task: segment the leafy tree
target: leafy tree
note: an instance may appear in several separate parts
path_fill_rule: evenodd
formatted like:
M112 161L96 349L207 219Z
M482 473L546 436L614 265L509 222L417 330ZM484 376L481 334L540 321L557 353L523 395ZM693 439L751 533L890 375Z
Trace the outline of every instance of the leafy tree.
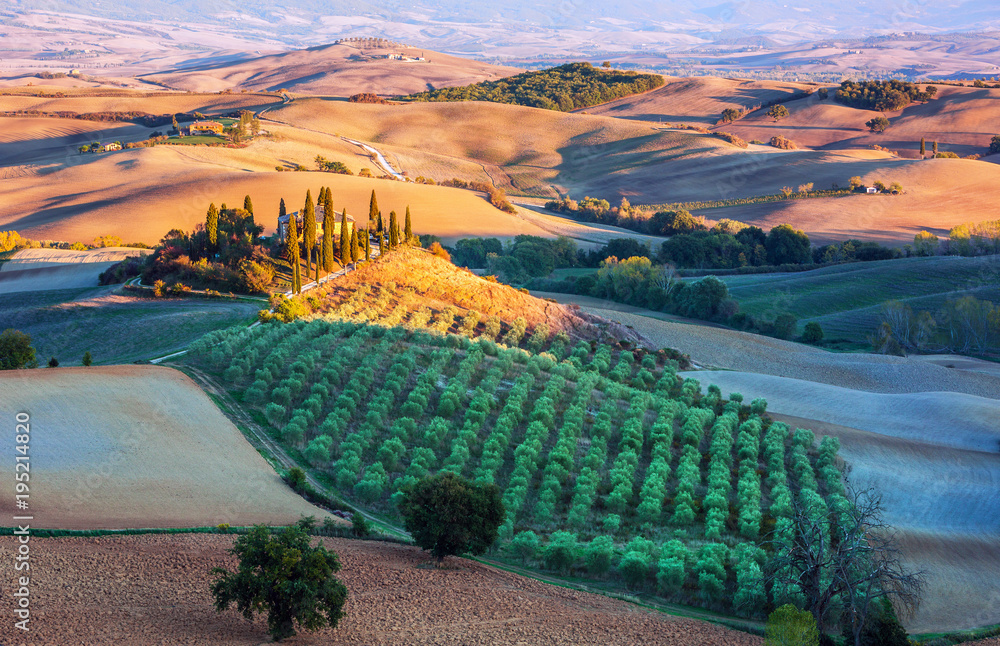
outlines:
M286 477L288 484L297 492L301 492L307 483L305 471L299 467L292 467L289 471ZM282 413L284 413L284 409L282 407Z
M875 117L865 123L872 133L883 133L891 125L889 120L883 116Z
M778 104L771 107L769 111L765 114L770 117L776 122L780 120L789 116L789 112L786 106Z
M524 563L536 557L539 551L540 545L540 540L536 533L529 530L518 532L511 541L508 549Z
M677 210L661 211L654 214L647 223L647 229L650 234L657 235L671 235L707 229L702 218L697 218L683 208Z
M849 187L852 191L856 191L858 189L863 186L863 182L860 176L852 176L849 180Z
M793 605L787 604L778 608L769 615L765 628L765 646L819 646L819 633L814 617L807 611L798 609Z
M802 231L795 229L786 223L771 229L767 236L765 244L769 264L778 265L789 263L800 264L809 262L811 258L809 237Z
M406 529L413 536L415 543L435 556L440 564L445 556L467 552L478 554L485 552L496 540L499 528L507 514L498 489L494 484L474 484L451 472L444 472L424 478L404 490L399 505Z
M821 342L823 338L823 331L821 325L817 322L810 322L805 325L802 337L802 340L806 343L813 344L817 344Z
M991 140L989 147L989 155L1000 154L1000 135L995 135Z
M372 530L369 521L359 512L355 511L351 518L352 530L355 536L360 537L365 537L370 535Z
M82 365L86 367L91 366L93 362L92 357L90 351L86 351L82 358Z
M636 551L628 551L622 558L618 566L619 571L625 580L628 587L633 589L638 587L645 581L649 574L650 570L650 560L647 554Z
M6 329L0 336L0 370L6 370L37 367L35 351L31 344L31 338L28 334L12 329Z
M905 630L900 623L895 611L888 599L882 598L875 603L860 629L859 635L855 636L850 618L842 622L843 636L847 643L857 646L907 646L911 643Z
M930 256L935 255L939 242L939 238L935 235L926 231L922 231L914 236L914 249L917 256Z
M741 110L734 108L727 108L722 111L721 118L721 122L725 124L731 123L741 118L743 114Z
M544 551L544 560L547 568L561 572L568 572L576 560L577 538L575 533L564 531L556 531L550 536L550 540Z
M238 568L234 573L222 568L213 568L211 572L216 578L211 587L217 612L225 611L232 603L247 620L253 620L256 614L266 612L269 633L277 641L296 634L295 626L312 631L328 626L335 627L344 615L343 609L348 593L346 587L333 575L341 569L337 554L329 551L321 544L313 547L305 530L296 526L286 528L273 535L266 526L257 525L246 535L238 537L229 552L240 560Z
M206 216L206 232L211 249L216 249L218 244L218 234L219 212L214 203L211 203Z

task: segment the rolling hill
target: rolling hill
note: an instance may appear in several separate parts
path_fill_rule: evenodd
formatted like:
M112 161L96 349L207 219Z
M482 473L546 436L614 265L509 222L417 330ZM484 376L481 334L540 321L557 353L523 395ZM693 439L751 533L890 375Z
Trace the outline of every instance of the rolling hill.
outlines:
M405 95L430 89L462 85L518 74L518 69L497 66L407 46L363 41L345 41L336 43L233 63L227 62L204 66L186 67L177 71L147 75L142 78L171 88L192 91L212 91L241 89L274 91L285 89L294 94L337 96L343 97L365 92L383 95ZM390 54L400 54L414 61L385 59Z

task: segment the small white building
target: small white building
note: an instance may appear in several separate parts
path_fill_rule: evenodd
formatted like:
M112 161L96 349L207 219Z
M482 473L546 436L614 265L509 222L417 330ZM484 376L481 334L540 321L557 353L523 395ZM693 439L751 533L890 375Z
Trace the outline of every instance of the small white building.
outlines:
M879 192L878 188L872 187L867 187L866 189L866 193L869 194L878 194Z

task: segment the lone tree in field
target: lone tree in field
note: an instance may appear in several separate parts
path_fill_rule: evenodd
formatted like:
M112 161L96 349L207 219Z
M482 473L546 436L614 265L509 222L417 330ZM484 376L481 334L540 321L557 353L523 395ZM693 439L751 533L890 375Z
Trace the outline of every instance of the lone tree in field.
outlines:
M989 155L1000 154L1000 135L995 135L991 140L989 148Z
M865 125L874 133L882 133L890 127L890 122L885 116L878 116L880 117L875 117L866 122Z
M215 205L211 203L207 212L206 219L206 232L210 248L214 250L217 246L218 242L218 231L219 211Z
M303 209L303 226L302 237L304 250L306 257L307 278L312 269L312 261L313 251L316 245L316 225L315 208L312 201L311 192L308 189Z
M776 122L780 120L789 116L789 112L786 106L778 104L771 107L769 111L765 114L770 117Z
M93 362L92 357L90 351L86 351L82 358L82 365L86 367L91 366Z
M6 370L37 367L35 350L31 345L31 336L15 329L6 329L0 335L0 370Z
M405 489L399 507L404 519L405 527L419 546L433 554L440 565L445 556L465 553L480 554L486 551L498 538L498 530L507 515L498 488L492 484L475 484L452 473L444 472L423 479Z
M722 111L721 117L721 123L727 124L737 120L741 118L742 113L739 109L733 108L727 108Z
M767 580L780 588L796 590L805 598L805 605L819 626L827 625L832 610L839 602L849 623L855 646L861 646L861 633L869 614L885 599L893 600L911 611L918 606L924 579L921 574L905 571L895 535L882 518L881 496L872 489L859 492L849 491L846 504L829 515L808 509L797 498L793 499L792 532L784 536L774 533L770 539L775 552L768 568Z
M269 633L277 641L296 634L295 623L302 629L313 631L328 626L335 627L344 615L343 608L347 598L347 588L333 575L340 570L338 556L321 545L310 546L310 537L301 527L292 526L273 534L266 526L258 525L236 540L229 553L239 558L239 567L235 573L222 568L213 568L211 573L217 576L211 587L217 612L225 611L233 603L247 620L253 621L255 614L266 612Z

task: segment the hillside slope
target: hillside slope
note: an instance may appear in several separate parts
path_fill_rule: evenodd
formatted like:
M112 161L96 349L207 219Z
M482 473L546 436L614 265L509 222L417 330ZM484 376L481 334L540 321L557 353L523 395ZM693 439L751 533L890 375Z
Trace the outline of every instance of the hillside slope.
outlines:
M232 63L223 63L149 75L144 78L171 88L193 91L215 91L231 89L265 90L272 91L284 89L296 94L344 96L367 92L383 95L405 95L433 88L456 86L518 74L519 69L497 66L406 46L371 45L349 42L338 43ZM411 61L385 59L390 54L426 59Z

